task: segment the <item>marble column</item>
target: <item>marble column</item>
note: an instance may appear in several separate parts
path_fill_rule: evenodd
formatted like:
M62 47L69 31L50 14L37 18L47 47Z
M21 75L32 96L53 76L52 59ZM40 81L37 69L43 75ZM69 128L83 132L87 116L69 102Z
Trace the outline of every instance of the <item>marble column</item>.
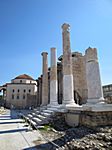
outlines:
M57 69L56 54L56 48L51 48L51 61L50 76L50 105L53 106L57 106L58 105L57 96L58 93L57 88Z
M102 88L100 76L99 66L97 54L97 49L95 48L91 48L89 47L86 51L86 55L85 53L86 59L86 76L87 82L88 94L88 98L87 103L94 104L104 101Z
M61 102L65 105L70 104L75 104L74 100L74 96L73 89L74 91L73 82L72 66L71 46L70 48L70 36L69 29L70 25L65 23L62 26L62 30L63 46L63 63L62 61L63 65L63 102Z
M40 105L45 106L48 104L48 58L47 57L48 53L47 52L43 52L42 54L43 58L43 71L42 84L42 104Z
M40 96L41 92L41 78L39 76L38 81L38 106L40 106L41 102Z
M37 100L36 103L38 108L39 104L39 79L36 80L37 84L37 97L36 100Z
M40 80L40 104L42 104L42 83L43 75L41 75Z

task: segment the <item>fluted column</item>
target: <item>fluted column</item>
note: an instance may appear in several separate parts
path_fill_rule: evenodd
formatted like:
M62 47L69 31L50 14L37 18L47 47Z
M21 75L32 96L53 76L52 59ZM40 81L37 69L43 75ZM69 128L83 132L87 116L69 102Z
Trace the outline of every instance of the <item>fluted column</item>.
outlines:
M97 54L97 49L95 48L91 48L89 47L86 51L86 77L87 81L88 93L88 98L87 103L95 104L99 102L104 101L102 88L100 76L99 66Z
M75 104L74 100L74 96L73 89L74 91L73 82L72 66L72 57L71 53L70 40L70 36L69 29L70 25L65 23L65 24L62 25L62 30L63 46L63 101L62 103L66 105L67 104Z
M57 106L58 105L57 96L58 91L57 90L57 69L56 54L56 48L51 48L51 61L50 76L50 105L53 106Z
M42 84L42 104L40 105L44 106L48 104L48 61L47 57L48 53L47 52L43 52L42 54L43 58L43 71Z

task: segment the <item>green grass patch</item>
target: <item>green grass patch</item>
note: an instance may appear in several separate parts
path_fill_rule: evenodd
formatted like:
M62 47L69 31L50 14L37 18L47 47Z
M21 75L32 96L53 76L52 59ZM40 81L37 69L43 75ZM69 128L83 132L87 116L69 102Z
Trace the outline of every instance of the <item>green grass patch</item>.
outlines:
M39 130L44 131L51 131L49 130L53 127L49 125L45 125L41 128L39 128Z

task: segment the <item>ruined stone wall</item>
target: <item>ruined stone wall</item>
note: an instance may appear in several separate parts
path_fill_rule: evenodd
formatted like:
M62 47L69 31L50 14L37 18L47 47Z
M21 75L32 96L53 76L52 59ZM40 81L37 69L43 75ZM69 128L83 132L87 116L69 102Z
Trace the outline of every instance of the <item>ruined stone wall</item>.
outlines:
M88 126L89 127L104 126L108 125L112 125L112 111L108 111L102 112L103 111L99 112L85 111L83 111L80 116L80 125Z
M78 92L79 96L81 97L79 102L76 101L76 103L81 104L85 103L87 98L87 90L86 75L85 57L81 55L83 54L76 52L73 53L72 54L72 70L73 74L74 88L74 92Z
M79 111L74 110L70 110L66 113L65 114L65 119L68 125L73 127L78 126L84 126L88 127L93 128L101 126L112 125L112 111L88 111L84 110L86 111L77 110Z
M81 53L77 52L73 52L72 55L72 71L73 75L74 91L74 101L75 99L76 103L81 104L86 103L87 97L87 89L86 74L86 68L85 55L84 57ZM59 103L62 103L63 95L63 78L62 63L63 63L62 60L62 56L58 59L62 62L58 63L58 99ZM79 95L79 100L78 101L78 97ZM76 95L77 93L78 95Z

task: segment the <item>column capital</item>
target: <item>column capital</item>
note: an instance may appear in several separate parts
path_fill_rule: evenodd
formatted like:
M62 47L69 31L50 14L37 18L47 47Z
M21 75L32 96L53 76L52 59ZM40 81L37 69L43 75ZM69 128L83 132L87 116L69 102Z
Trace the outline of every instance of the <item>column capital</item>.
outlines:
M65 22L62 26L63 31L69 31L70 27L70 25L66 23Z
M41 54L42 56L47 55L49 54L46 52L42 52Z
M54 51L57 49L55 47L51 47L51 51L55 50Z

